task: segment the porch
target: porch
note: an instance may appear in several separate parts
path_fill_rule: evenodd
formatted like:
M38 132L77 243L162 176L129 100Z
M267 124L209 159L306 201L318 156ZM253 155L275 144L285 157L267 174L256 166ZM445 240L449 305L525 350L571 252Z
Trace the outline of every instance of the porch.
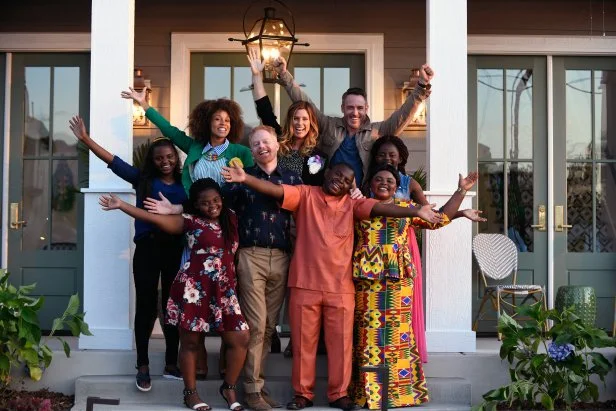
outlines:
M181 410L181 381L164 380L160 375L164 366L164 340L153 338L150 343L150 365L153 375L153 390L145 395L134 388L134 374L135 352L127 350L82 350L78 348L77 338L67 338L72 349L71 358L65 358L60 345L53 341L49 344L54 351L58 351L50 368L46 370L42 380L36 383L27 379L23 388L32 390L44 388L76 396L74 411L84 411L86 396L98 396L104 398L120 398L122 408L99 405L94 409L107 411L152 410ZM430 393L431 402L419 408L437 410L464 410L481 401L481 395L489 390L509 382L507 363L499 359L500 342L495 338L476 338L476 352L440 353L429 353L429 361L424 367ZM289 400L292 392L290 381L292 360L280 354L270 354L266 370L267 386L278 400L283 402ZM222 410L223 405L217 391L221 382L217 374L220 338L209 336L206 340L209 370L208 381L198 382L198 387L210 405ZM326 387L326 355L319 355L317 362L317 396L315 402L316 409L328 406L324 395ZM611 372L606 381L606 388L600 386L601 400L613 399L616 394L616 373ZM616 349L600 350L612 363L616 357ZM282 338L282 347L286 347L287 339Z

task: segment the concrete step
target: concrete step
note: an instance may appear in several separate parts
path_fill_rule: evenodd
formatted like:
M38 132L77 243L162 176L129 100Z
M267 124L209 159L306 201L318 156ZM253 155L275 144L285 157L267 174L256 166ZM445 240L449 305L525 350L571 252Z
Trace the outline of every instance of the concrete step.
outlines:
M101 405L94 405L94 411L185 411L188 409L184 406L174 405L168 404L157 405L121 404L119 406ZM394 410L409 411L421 410L440 411L469 411L471 407L457 404L439 404L429 403L417 407L401 408L397 408ZM328 407L314 406L306 411L332 411L336 409ZM228 411L228 409L226 408L213 407L213 411Z
M84 376L77 379L75 386L75 405L71 411L85 411L87 396L120 399L121 407L134 407L132 408L122 408L100 405L95 406L95 410L105 410L128 411L140 406L164 406L171 410L182 406L182 398L183 382L179 380L171 380L160 377L152 377L152 390L146 394L137 390L134 375L126 376ZM453 409L446 407L454 406L469 410L471 402L471 384L463 378L427 378L431 402L425 405L432 407L441 406L443 410ZM284 403L290 400L293 393L289 376L285 377L268 377L266 386L272 397ZM225 409L225 402L217 392L222 380L198 381L197 387L203 399L210 405L216 408ZM315 390L316 396L314 401L317 406L327 407L327 400L326 396L327 382L326 378L317 378ZM240 385L239 390L242 396L242 390ZM158 408L148 408L153 410Z

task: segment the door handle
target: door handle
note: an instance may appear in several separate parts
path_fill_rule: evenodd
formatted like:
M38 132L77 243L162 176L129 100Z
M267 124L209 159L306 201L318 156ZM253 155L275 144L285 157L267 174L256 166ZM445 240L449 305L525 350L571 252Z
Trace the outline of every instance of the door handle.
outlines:
M18 229L27 225L27 221L21 220L19 220L19 203L11 203L10 206L10 228L14 229Z
M558 232L562 232L565 230L563 229L568 229L573 227L572 225L564 224L564 206L555 206L554 220L555 226L555 231Z
M546 231L546 209L545 205L539 205L538 208L538 224L531 225L531 227L536 229L539 231Z

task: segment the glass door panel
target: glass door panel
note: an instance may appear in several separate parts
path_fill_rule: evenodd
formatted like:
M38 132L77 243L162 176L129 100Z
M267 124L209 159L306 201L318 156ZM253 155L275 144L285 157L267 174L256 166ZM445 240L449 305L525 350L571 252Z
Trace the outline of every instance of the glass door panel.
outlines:
M469 58L469 168L478 170L480 176L474 205L482 210L488 221L474 225L474 233L500 233L509 237L515 244L518 250L518 283L546 285L547 280L547 237L545 232L532 227L537 221L537 209L546 204L546 168L545 164L547 133L545 119L546 64L545 58L525 57L473 57ZM484 292L484 286L477 267L473 269L474 298L473 308L476 312ZM495 322L483 321L480 325L479 332L495 332ZM511 283L512 278L508 278L504 283Z
M597 297L598 310L597 325L610 330L613 316L613 300L616 293L616 159L614 155L616 147L616 58L554 58L554 147L555 205L564 207L566 212L562 221L555 221L555 287L566 285L588 285L594 287Z
M83 232L83 205L78 182L85 180L85 167L81 165L78 145L68 126L68 120L77 113L88 120L89 88L89 54L72 54L48 53L44 54L14 54L12 72L10 150L9 199L13 223L9 229L8 242L9 255L8 266L11 273L11 281L19 285L37 282L36 292L46 297L41 319L42 327L49 329L54 318L65 308L70 295L82 290Z

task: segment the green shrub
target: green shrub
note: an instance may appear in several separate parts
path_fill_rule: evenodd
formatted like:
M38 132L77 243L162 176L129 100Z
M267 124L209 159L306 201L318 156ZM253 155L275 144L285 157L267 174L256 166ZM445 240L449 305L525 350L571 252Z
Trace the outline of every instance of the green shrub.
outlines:
M29 377L36 381L41 379L44 368L48 367L52 360L52 352L45 342L41 342L42 336L37 312L43 307L44 297L33 298L28 295L34 290L36 284L24 286L17 288L8 282L9 275L6 270L0 270L0 387L9 385L12 367L24 364L29 371ZM48 338L55 337L54 333L67 327L71 332L73 336L84 335L91 335L88 326L84 321L84 313L78 313L80 305L78 295L71 296L67 307L64 313L53 321L52 329ZM70 348L67 342L56 335L55 338L62 343L66 356L70 358Z
M600 353L592 351L597 348L616 346L616 339L608 336L605 331L584 324L569 308L560 313L555 310L545 310L540 304L520 306L516 311L520 316L530 318L522 325L505 313L499 319L498 330L503 336L500 357L507 360L510 365L509 371L511 383L502 387L492 390L483 395L484 402L478 406L473 407L473 410L494 410L499 402L535 404L539 402L545 409L553 410L556 404L570 409L573 403L597 401L599 396L598 386L589 379L593 375L597 375L605 384L605 377L612 368L612 364ZM544 327L549 319L554 325L546 332Z

